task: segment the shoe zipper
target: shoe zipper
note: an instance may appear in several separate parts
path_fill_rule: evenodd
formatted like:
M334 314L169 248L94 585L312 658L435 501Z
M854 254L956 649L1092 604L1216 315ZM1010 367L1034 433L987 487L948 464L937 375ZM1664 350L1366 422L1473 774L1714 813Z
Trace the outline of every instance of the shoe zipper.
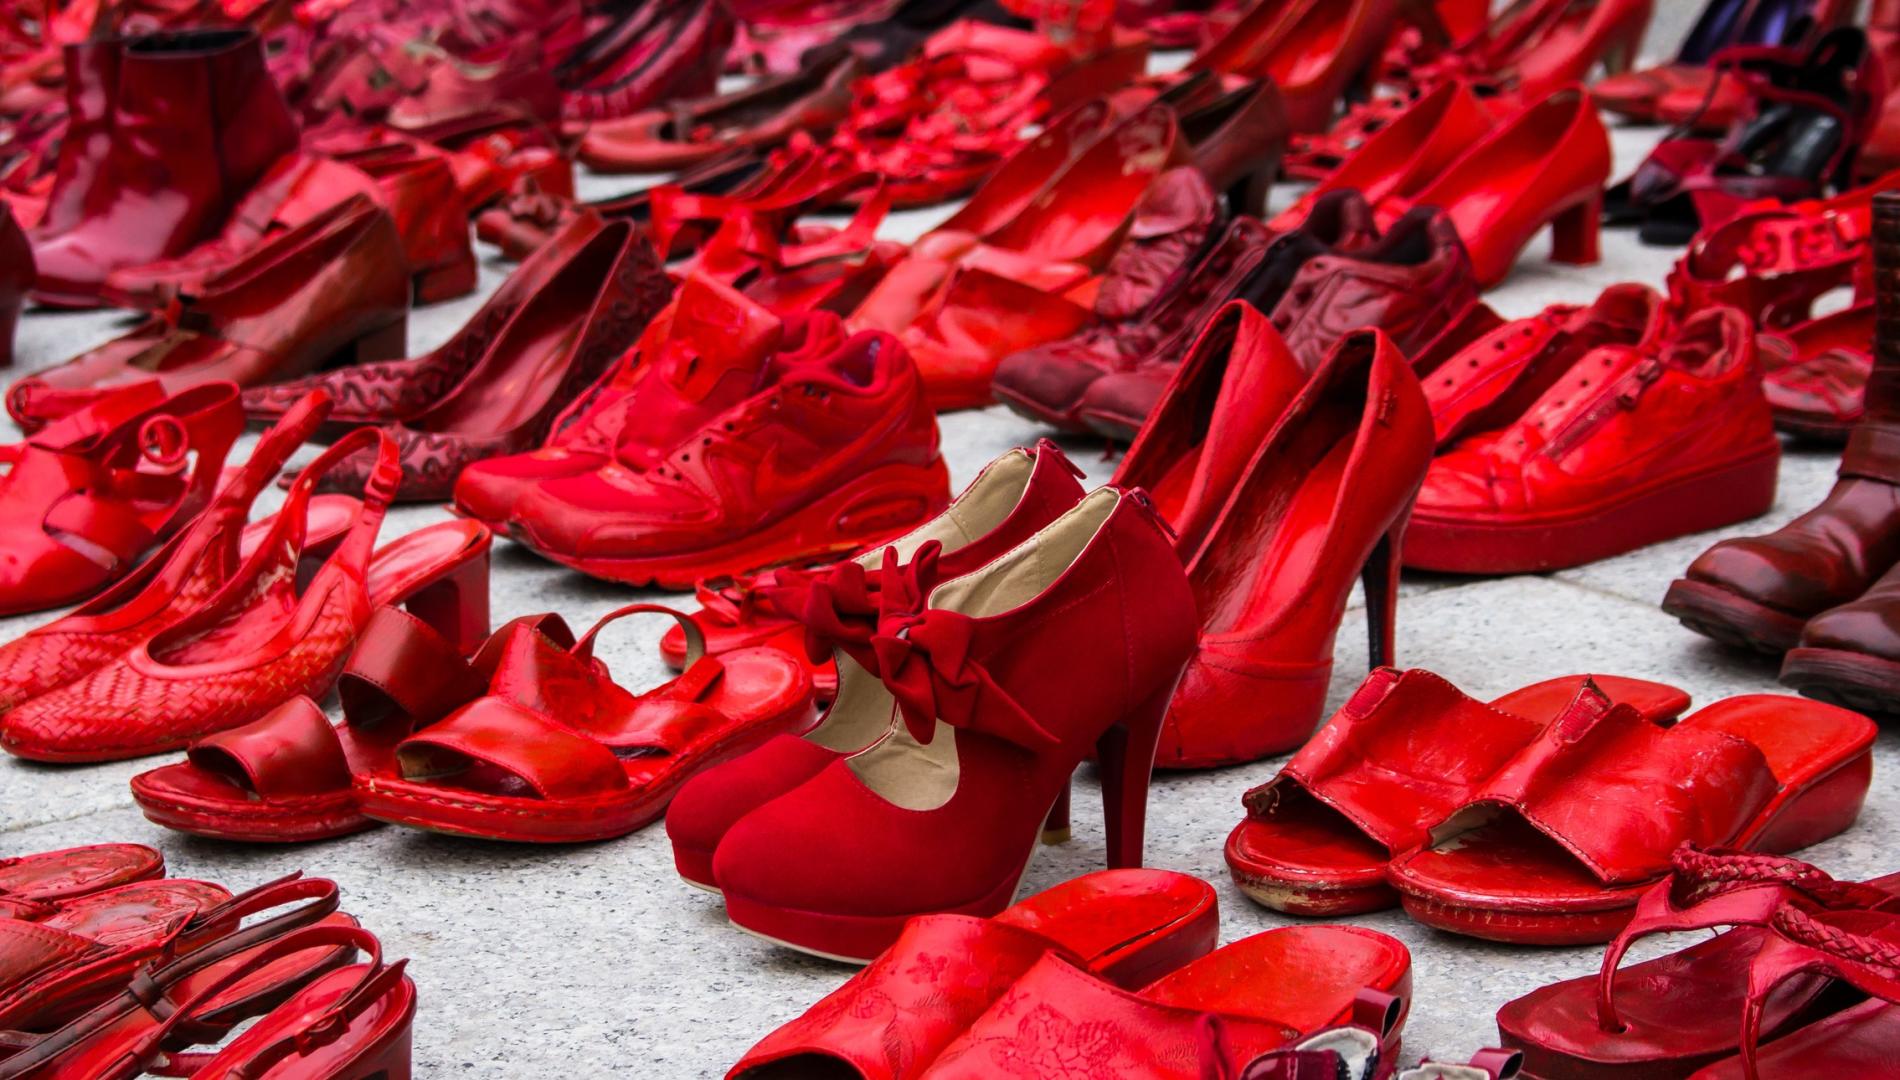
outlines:
M1544 453L1553 459L1563 457L1568 451L1587 439L1618 413L1635 409L1644 393L1663 373L1663 362L1655 357L1646 357L1629 373L1614 383L1584 410L1557 432L1545 446Z

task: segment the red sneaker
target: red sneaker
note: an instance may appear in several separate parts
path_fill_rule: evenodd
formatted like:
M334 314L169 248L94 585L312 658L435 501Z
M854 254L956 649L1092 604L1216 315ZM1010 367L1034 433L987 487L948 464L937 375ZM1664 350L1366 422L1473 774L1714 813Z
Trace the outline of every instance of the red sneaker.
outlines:
M554 561L605 579L684 590L700 579L739 574L782 563L813 561L855 550L936 515L949 501L949 475L938 449L938 431L915 366L895 337L863 332L821 358L774 356L752 396L709 418L640 471L619 460L590 474L548 481L521 502L509 523L512 536Z

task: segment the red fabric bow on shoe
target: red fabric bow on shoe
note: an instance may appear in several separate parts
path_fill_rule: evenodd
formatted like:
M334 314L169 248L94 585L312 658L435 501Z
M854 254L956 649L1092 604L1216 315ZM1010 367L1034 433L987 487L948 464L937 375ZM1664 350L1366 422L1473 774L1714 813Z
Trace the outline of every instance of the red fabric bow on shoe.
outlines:
M776 607L804 624L807 656L814 663L829 663L835 650L843 650L868 671L879 671L879 658L870 647L881 623L888 619L902 620L922 610L927 595L938 581L941 544L933 540L923 545L908 564L900 563L896 550L886 548L881 569L874 574L853 559L813 572L779 571L777 582L763 590Z
M985 733L1034 751L1059 745L1061 740L1039 724L1000 687L985 668L969 659L976 623L968 616L945 610L929 610L894 627L887 619L871 642L881 680L896 699L906 728L919 744L931 743L938 718L955 728Z

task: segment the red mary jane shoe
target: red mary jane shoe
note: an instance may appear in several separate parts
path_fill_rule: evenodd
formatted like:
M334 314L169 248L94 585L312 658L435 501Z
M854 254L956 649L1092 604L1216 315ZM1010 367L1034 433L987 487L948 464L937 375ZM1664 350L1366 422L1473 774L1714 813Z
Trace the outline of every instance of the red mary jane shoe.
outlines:
M1678 328L1663 320L1639 346L1601 348L1582 358L1511 425L1468 438L1433 462L1406 538L1405 565L1421 569L1482 574L1542 572L1607 558L1673 537L1720 527L1764 513L1773 501L1781 448L1760 385L1753 331L1740 312L1721 308L1696 314Z
M533 623L518 624L498 648L486 694L411 735L395 748L395 771L358 776L355 787L365 815L378 820L459 835L535 843L585 842L626 835L659 817L678 788L697 771L811 720L811 683L799 661L774 649L739 650L718 658L705 656L703 641L690 617L656 605L633 604L609 614L574 645L566 645ZM597 633L618 619L643 612L673 615L688 630L690 658L685 672L670 683L638 695L616 684L592 651Z
M1433 444L1428 408L1411 367L1382 333L1368 330L1346 336L1284 412L1249 462L1199 546L1185 557L1201 615L1199 644L1169 707L1156 764L1173 768L1202 768L1251 761L1289 751L1307 740L1322 719L1335 639L1355 578L1365 579L1374 667L1389 663L1393 648L1399 549L1413 499L1429 462Z
M1545 1080L1646 1076L1703 1077L1705 1068L1732 1061L1744 1043L1741 1018L1750 995L1749 964L1774 940L1778 913L1789 904L1806 913L1888 911L1900 906L1900 874L1863 884L1836 881L1818 868L1786 858L1683 847L1671 856L1671 877L1643 895L1634 917L1607 949L1599 974L1552 984L1502 1006L1497 1018L1502 1043L1524 1054L1526 1075ZM1854 996L1849 988L1823 976L1784 989L1762 1019L1758 1037L1774 1046L1805 1041L1804 1030L1841 1010L1853 1012ZM1725 933L1622 970L1621 964L1631 944L1654 934L1725 928ZM1769 1075L1807 1075L1797 1070ZM1848 1071L1833 1075L1875 1075Z
M655 457L653 467L638 473L616 463L584 476L547 481L516 507L510 534L536 552L568 567L611 580L685 589L697 580L753 572L764 567L848 553L936 515L949 500L948 473L937 448L936 423L924 400L921 380L901 345L888 335L862 332L827 354L797 363L769 364L761 387Z
M1629 704L1613 704L1595 688L1586 688L1564 715L1494 773L1459 811L1431 829L1430 843L1393 861L1388 876L1412 918L1439 929L1487 939L1532 944L1578 944L1608 940L1630 921L1644 891L1670 871L1670 854L1683 843L1732 846L1770 853L1797 850L1851 827L1869 786L1874 725L1861 714L1791 696L1749 695L1716 703L1667 728L1658 727Z
M166 868L162 854L152 848L134 844L100 844L0 859L0 917L16 919L39 918L55 910L62 902L121 885L163 877Z
M1129 868L1140 863L1147 782L1163 710L1192 642L1192 599L1167 535L1144 498L1105 487L1044 529L977 572L936 585L918 579L909 594L924 597L923 607L882 619L868 646L877 672L848 668L826 724L888 735L856 755L835 760L802 785L745 816L721 838L712 867L732 921L742 929L806 952L865 961L892 943L910 916L943 912L987 916L1006 908L1053 807L1064 808L1071 774L1093 746L1102 764L1110 865ZM1058 683L1044 677L1053 663L1076 676ZM915 562L905 572L927 580L930 568ZM1052 825L1067 825L1059 808Z
M210 501L227 453L243 426L234 388L228 384L205 385L170 397L149 382L115 391L16 445L0 449L0 460L11 465L0 491L0 550L6 554L7 571L0 573L0 614L22 614L81 601L136 570L144 558L198 515Z
M1510 693L1488 704L1471 699L1431 672L1379 669L1270 783L1249 791L1243 800L1249 814L1226 839L1226 858L1235 882L1249 897L1270 908L1304 916L1340 917L1395 906L1400 900L1385 880L1390 859L1427 841L1429 828L1446 819L1547 724L1558 721L1586 680L1657 722L1669 722L1688 706L1688 695L1672 687L1640 680L1581 676L1550 680Z
M834 1068L860 1080L907 1080L918 1076L1044 956L1059 956L1091 974L1125 988L1140 988L1210 952L1218 939L1218 900L1211 886L1188 875L1156 870L1112 870L1093 872L1020 901L989 919L947 914L913 919L893 944L837 990L761 1041L728 1072L728 1080L761 1080L801 1068Z

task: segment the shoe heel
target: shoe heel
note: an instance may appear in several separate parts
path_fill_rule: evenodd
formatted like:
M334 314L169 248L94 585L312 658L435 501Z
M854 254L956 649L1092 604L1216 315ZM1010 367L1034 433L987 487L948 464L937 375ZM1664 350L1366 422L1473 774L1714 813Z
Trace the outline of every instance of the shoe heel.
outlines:
M465 296L477 290L479 273L473 255L470 251L465 257L459 257L447 264L425 269L413 278L414 302L417 306L443 302Z
M1176 688L1172 679L1149 698L1133 707L1127 715L1098 740L1096 749L1102 785L1109 869L1141 868L1143 860L1147 796L1161 730Z
M1065 781L1062 788L1045 821L1041 835L1041 842L1046 845L1056 845L1066 843L1071 839L1071 782Z
M0 303L0 368L12 367L17 325L25 302L17 297L12 304Z
M340 1074L336 1080L412 1080L413 1019L404 1024L382 1051L370 1058L354 1065L348 1072Z
M1552 261L1565 265L1588 266L1600 262L1600 240L1603 199L1602 193L1597 193L1558 214L1553 221Z
M363 335L339 351L325 367L331 367L380 362L405 358L407 351L407 318L406 313L382 327Z
M490 547L485 544L448 573L418 590L402 604L409 612L441 633L466 655L477 650L490 633Z
M1392 666L1395 656L1396 617L1403 551L1403 537L1411 511L1409 504L1378 543L1363 568L1361 576L1365 599L1369 644L1369 668Z

